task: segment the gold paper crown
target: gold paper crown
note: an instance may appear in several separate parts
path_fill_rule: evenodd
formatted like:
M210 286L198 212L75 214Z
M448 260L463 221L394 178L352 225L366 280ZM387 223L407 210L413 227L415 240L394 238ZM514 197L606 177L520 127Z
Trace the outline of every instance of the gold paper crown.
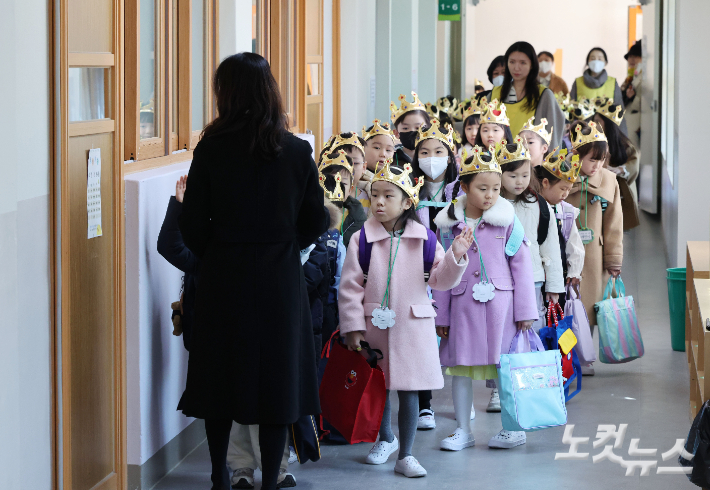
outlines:
M439 116L439 111L438 107L427 101L426 106L426 111L429 116L438 118Z
M453 136L454 142L460 145L462 143L462 139L461 134L457 131L454 130Z
M474 86L483 86L483 82L480 80L476 78L474 78Z
M442 131L440 127L440 123L438 119L432 119L429 127L422 126L418 129L418 133L416 137L415 144L417 145L422 141L429 139L437 139L446 145L452 152L455 151L453 136L453 128L449 125L446 126L446 130Z
M469 101L464 101L460 104L460 108L462 111L462 118L464 121L469 117L475 115L482 115L482 109L477 100L472 97Z
M321 163L319 170L319 183L328 199L334 202L340 202L345 200L344 193L341 183L342 178L339 172L334 176L335 180L335 186L332 192L327 189L325 183L327 176L324 174L327 168L337 165L345 167L352 177L353 171L353 166L348 162L346 153L343 149L339 150L337 155L332 158L324 158Z
M437 107L440 112L444 112L452 116L459 104L457 99L454 96L450 101L448 97L442 97L437 100Z
M329 141L330 143L329 151L328 152L329 154L342 147L346 145L351 145L357 148L363 152L363 156L365 151L356 132L352 132L350 137L344 137L343 135L349 133L344 133L333 135Z
M567 151L565 148L556 154L559 147L557 147L552 153L545 158L542 165L548 171L559 179L571 182L575 182L580 174L581 168L578 155L572 155L570 161L566 161Z
M593 102L596 112L606 117L612 121L618 126L620 125L626 112L621 105L614 105L614 100L606 97L596 97Z
M483 111L481 118L481 124L488 123L502 124L510 127L510 122L506 113L506 107L504 103L500 103L497 99L494 99L484 107L482 107Z
M372 138L379 135L386 135L391 137L394 143L394 136L392 132L388 123L380 124L380 119L375 119L371 130L367 131L364 125L362 131L362 136L365 141L367 141Z
M554 129L552 126L549 133L546 129L548 122L546 118L541 118L541 124L537 126L533 124L535 117L533 116L527 121L520 131L530 131L535 133L542 137L548 146L550 143Z
M564 94L564 92L560 91L558 91L558 92L554 94L557 102L560 107L565 107L570 105L570 101L571 101L569 94Z
M410 103L406 101L406 97L404 95L400 95L399 98L401 105L399 109L397 107L394 102L390 102L391 119L393 123L406 113L417 110L421 110L426 112L427 108L419 99L415 92L411 92L414 101Z
M480 146L476 145L473 149L471 155L472 159L470 163L466 163L469 156L465 148L462 150L460 177L465 175L489 172L502 173L501 168L496 159L496 150L492 146L485 154L491 157L491 161L487 162L482 159L484 151Z
M589 99L582 99L570 102L569 111L570 116L569 120L586 120L594 116L595 110L593 105Z
M582 132L583 126L578 124L575 128L576 137L572 143L573 149L577 149L582 146L592 143L600 141L607 142L607 138L602 131L597 130L597 124L593 122L589 122L588 125L591 130L590 135L584 135Z
M515 162L515 161L528 160L530 159L529 151L523 138L518 134L514 139L514 141L511 145L517 146L513 152L509 151L507 147L507 143L504 139L501 143L501 147L496 154L496 158L499 164L502 165Z
M391 158L385 161L382 168L376 167L372 183L379 181L383 181L391 183L397 186L405 192L412 201L415 207L418 203L420 190L424 184L424 177L415 178L416 185L412 185L410 177L412 170L412 166L408 163L403 166L403 171L399 174L395 174L391 172L390 167L392 160Z

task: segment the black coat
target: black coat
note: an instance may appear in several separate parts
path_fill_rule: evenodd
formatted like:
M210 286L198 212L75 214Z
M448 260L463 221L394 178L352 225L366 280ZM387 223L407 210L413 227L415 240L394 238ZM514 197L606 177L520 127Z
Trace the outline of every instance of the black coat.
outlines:
M182 211L182 204L176 200L174 196L171 196L165 218L158 237L157 250L169 263L184 273L183 286L183 294L182 335L185 348L189 351L192 331L194 322L194 312L195 294L197 283L197 274L199 266L199 258L185 246L178 224L178 218Z
M248 142L233 134L203 138L195 149L179 223L186 245L202 259L195 308L195 322L189 358L186 389L178 407L185 415L200 418L229 418L243 425L262 424L291 424L303 415L320 413L312 324L307 291L299 251L311 244L327 229L330 220L323 204L323 196L309 144L289 133L283 138L281 155L269 162L244 155Z
M327 302L329 289L330 277L327 248L322 236L315 243L315 247L310 253L308 260L303 266L304 274L308 292L314 337L314 344L317 358L319 358L322 345L322 332L324 316L324 306Z

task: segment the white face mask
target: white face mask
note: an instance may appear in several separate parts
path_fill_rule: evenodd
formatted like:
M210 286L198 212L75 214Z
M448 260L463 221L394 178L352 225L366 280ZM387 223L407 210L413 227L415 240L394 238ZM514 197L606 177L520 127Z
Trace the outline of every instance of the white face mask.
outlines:
M601 73L605 66L605 62L602 60L593 60L588 63L590 70L594 73Z
M494 77L492 80L493 85L497 87L498 86L502 86L502 85L504 81L504 75L501 75Z
M419 166L423 173L432 179L436 179L447 170L448 162L449 158L448 157L429 157L423 158L419 160Z
M552 71L553 67L553 62L547 61L543 61L539 63L539 69L540 73L548 73Z

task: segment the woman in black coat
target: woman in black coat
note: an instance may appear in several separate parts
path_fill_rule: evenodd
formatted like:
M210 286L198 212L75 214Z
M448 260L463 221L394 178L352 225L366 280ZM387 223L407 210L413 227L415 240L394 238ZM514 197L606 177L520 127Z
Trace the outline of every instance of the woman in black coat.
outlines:
M301 416L320 413L314 347L308 296L299 254L325 232L329 223L310 145L287 131L286 117L278 88L265 58L253 53L239 53L223 60L214 75L214 88L219 116L204 130L202 138L195 149L179 224L186 246L201 258L200 281L196 296L194 328L189 357L186 389L178 407L185 415L204 419L212 464L212 489L230 489L226 456L232 420L244 425L259 424L264 490L275 490L281 458L286 442L287 427Z

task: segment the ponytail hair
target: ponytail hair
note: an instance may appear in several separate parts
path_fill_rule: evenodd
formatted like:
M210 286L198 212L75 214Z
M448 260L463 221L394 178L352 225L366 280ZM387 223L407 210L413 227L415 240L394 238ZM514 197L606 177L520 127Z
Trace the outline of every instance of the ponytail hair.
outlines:
M621 131L619 127L607 117L599 113L597 113L602 123L601 125L608 140L609 162L609 167L618 167L627 163L628 157L626 150L632 144L628 137ZM611 110L617 109L615 105L612 105Z

